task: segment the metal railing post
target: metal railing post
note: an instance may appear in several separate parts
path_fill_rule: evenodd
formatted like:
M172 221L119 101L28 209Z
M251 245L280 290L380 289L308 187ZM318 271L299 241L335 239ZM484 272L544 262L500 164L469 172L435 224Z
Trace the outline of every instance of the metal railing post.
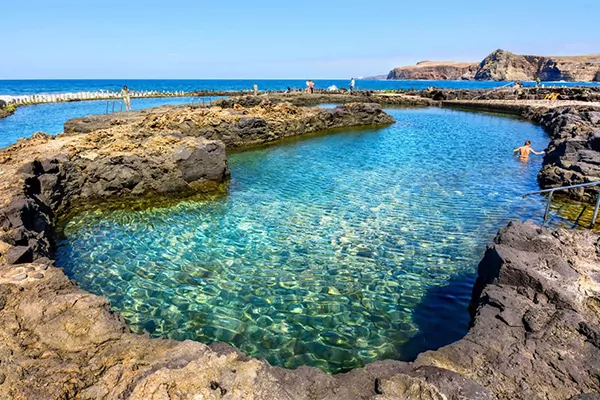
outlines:
M590 228L594 228L600 205L600 192L598 192L594 211L592 219Z
M542 227L544 227L547 221L548 216L551 204L552 198L554 191L553 191L549 193L548 200L545 211L544 216L543 223Z
M545 226L548 216L551 204L552 196L555 191L561 190L565 190L577 188L581 188L593 186L600 185L600 181L596 181L585 183L572 185L568 186L558 187L527 193L521 197L525 198L532 195L537 194L549 193L548 200L546 207L542 226ZM590 228L594 228L600 207L600 190L597 194L597 198L593 215ZM583 211L578 218L579 219L583 213Z

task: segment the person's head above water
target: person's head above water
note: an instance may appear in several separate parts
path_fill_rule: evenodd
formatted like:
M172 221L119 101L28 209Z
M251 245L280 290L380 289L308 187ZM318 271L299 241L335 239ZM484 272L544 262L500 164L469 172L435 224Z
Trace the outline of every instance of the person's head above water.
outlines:
M530 146L531 145L531 141L527 140L524 145L526 146Z

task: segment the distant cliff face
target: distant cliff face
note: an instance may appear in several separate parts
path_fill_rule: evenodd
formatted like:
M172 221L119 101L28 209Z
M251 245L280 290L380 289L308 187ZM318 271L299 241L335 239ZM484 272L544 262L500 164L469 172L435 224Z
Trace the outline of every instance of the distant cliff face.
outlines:
M423 61L414 66L400 67L389 72L387 79L402 80L450 80L473 79L477 70L478 64L474 63L444 62L439 62Z
M600 54L568 57L519 55L499 49L487 56L480 64L444 62L425 62L412 66L396 68L388 74L388 79L430 79L434 80L459 79L494 80L499 81L534 80L538 77L543 81L600 81Z
M488 80L534 80L538 77L544 81L598 81L600 77L600 54L594 55L566 57L546 56L535 56L519 55L503 50L497 50L484 59L478 69L475 79Z

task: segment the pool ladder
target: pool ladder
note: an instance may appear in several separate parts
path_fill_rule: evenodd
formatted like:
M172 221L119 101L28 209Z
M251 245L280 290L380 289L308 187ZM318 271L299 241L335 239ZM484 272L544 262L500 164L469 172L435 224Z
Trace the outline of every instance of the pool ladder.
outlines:
M531 195L538 194L549 193L542 226L545 226L547 221L552 200L552 197L555 191L563 190L567 190L575 188L580 188L593 186L600 185L600 181L586 183L567 186L559 187L548 189L527 193L522 197L525 198ZM591 222L590 228L594 227L596 219L597 218L600 206L600 190L597 194L595 206ZM584 208L577 220L582 216L586 208L584 205Z

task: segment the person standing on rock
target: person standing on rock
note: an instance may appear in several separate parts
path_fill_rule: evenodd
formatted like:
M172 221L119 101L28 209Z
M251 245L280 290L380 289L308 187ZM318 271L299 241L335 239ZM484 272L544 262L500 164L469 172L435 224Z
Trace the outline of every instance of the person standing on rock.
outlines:
M126 111L131 111L131 106L130 91L126 85L122 88L121 93L121 95L123 99L126 109Z
M254 87L253 85L254 90L254 94L257 95L258 95L258 87L257 83L254 83Z
M311 94L314 93L314 85L315 85L314 81L310 80L309 83L309 91Z
M546 153L544 152L537 152L531 148L531 141L527 140L524 144L524 145L518 148L513 150L513 153L517 153L519 154L519 158L523 161L527 160L529 158L529 154L532 153L536 155L542 155Z
M355 84L355 79L353 78L351 78L350 85L350 93L353 93L354 92Z

